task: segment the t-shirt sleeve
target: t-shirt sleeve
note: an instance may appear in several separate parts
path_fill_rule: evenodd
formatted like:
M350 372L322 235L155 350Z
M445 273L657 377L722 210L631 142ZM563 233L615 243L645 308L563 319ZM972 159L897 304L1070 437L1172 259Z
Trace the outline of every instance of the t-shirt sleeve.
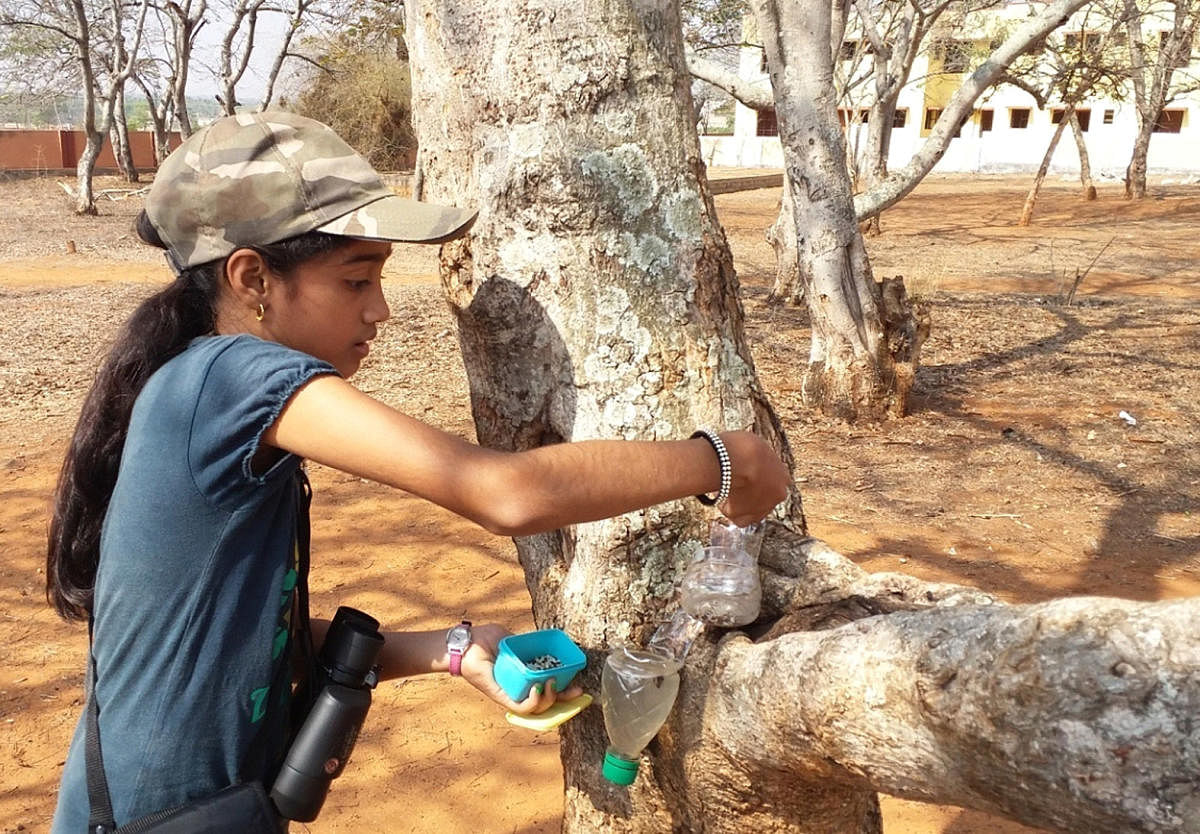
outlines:
M261 473L254 473L251 465L265 431L272 425L287 402L298 389L317 376L338 373L329 363L276 343L246 336L233 339L217 353L207 368L198 397L188 445L189 465L197 487L215 506L228 508L240 502L247 494L292 475L301 461L289 453Z

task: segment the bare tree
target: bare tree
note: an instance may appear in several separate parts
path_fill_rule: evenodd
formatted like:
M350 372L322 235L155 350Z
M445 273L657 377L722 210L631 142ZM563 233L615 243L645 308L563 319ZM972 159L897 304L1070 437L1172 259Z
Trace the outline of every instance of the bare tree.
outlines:
M1128 35L1130 74L1134 95L1138 128L1125 180L1125 194L1127 198L1142 199L1146 192L1147 160L1151 137L1158 125L1165 106L1175 95L1198 88L1197 79L1186 74L1182 85L1177 82L1177 71L1189 65L1200 18L1200 0L1169 0L1164 4L1170 11L1168 30L1151 29L1149 43L1146 39L1146 21L1162 22L1162 17L1155 13L1164 5L1135 0L1124 0L1125 18Z
M57 105L79 91L79 68L72 42L64 33L61 27L50 25L38 6L24 4L17 6L0 6L0 83L10 100L24 104L30 122L60 125L68 118Z
M943 111L924 144L905 167L877 178L869 190L852 198L850 181L844 175L845 145L837 113L833 61L841 49L843 21L829 4L806 4L804 18L782 14L794 8L764 10L755 5L759 36L765 45L778 44L779 56L765 48L787 169L780 216L769 234L777 255L775 298L805 298L813 323L813 342L802 388L807 405L854 420L904 414L928 321L912 309L901 280L874 281L858 229L847 219L870 220L911 191L939 160L980 95L998 81L1016 57L1033 48L1088 0L1055 0L1008 35L964 80ZM873 36L882 50L877 67L885 72L884 95L895 98L908 75L916 49L945 8L935 3L921 16L897 15L892 47L877 30ZM870 119L871 130L882 130L869 144L882 153L891 119L882 114L889 106L885 99ZM742 82L725 88L745 103L766 103L760 86ZM706 81L728 81L730 77L693 55L688 68ZM790 54L796 55L787 72L775 63ZM886 78L906 72L897 87ZM816 194L816 203L800 205ZM864 26L875 29L870 16Z
M189 137L194 130L187 102L187 87L193 63L194 48L199 32L206 23L206 15L208 11L207 0L169 0L164 7L170 29L167 53L167 84L164 96L171 99L176 123L183 138Z
M154 140L155 163L159 166L169 153L170 149L169 135L175 117L173 96L170 88L175 81L175 75L162 76L162 71L173 72L171 66L166 60L157 58L144 58L138 65L130 78L141 91L147 102Z
M1081 178L1084 182L1085 198L1090 194L1094 199L1095 191L1084 171L1087 159L1077 107L1098 91L1106 96L1119 97L1126 73L1119 46L1126 25L1119 14L1114 16L1098 2L1069 26L1062 29L1046 41L1044 49L1038 53L1025 56L1003 76L1003 80L1028 92L1043 110L1051 101L1063 105L1052 113L1057 123L1025 201L1018 225L1027 226L1031 221L1036 201L1060 139L1067 125L1072 125L1081 154Z
M871 79L873 91L868 119L868 133L865 165L867 190L878 186L887 178L888 160L899 95L909 82L915 62L930 34L954 0L939 0L935 2L873 3L868 0L856 0L857 24L868 44L872 65ZM959 16L964 16L971 9L962 9ZM868 219L877 224L877 214Z
M691 648L672 718L645 752L637 782L621 789L599 775L606 737L599 710L588 710L561 728L566 832L791 832L809 834L879 834L876 791L985 810L1059 831L1195 832L1200 792L1200 735L1192 731L1200 701L1200 605L1193 601L1151 604L1089 598L1010 607L967 587L926 584L898 574L867 574L805 533L798 497L773 519L763 551L764 611L746 633L710 630ZM479 442L516 450L575 438L686 436L697 423L753 428L783 449L785 441L754 372L729 254L702 173L675 6L669 1L598 5L559 1L531 6L484 0L466 6L449 0L423 0L408 5L417 134L426 153L429 200L474 205L480 214L470 236L441 249L441 276L458 325ZM622 641L642 642L672 610L675 583L704 532L698 503L679 502L516 541L537 624L566 628L590 655L582 682L594 690L606 650ZM827 20L813 2L776 10L784 23L804 8L810 21ZM799 53L788 53L772 72L797 72Z
M961 125L970 115L976 101L980 95L1004 77L1010 65L1022 54L1041 45L1050 33L1066 23L1072 13L1087 4L1090 0L1050 0L1042 9L1019 26L970 73L952 96L932 128L929 136L907 164L897 171L889 173L883 180L868 191L856 196L854 202L856 215L861 219L871 217L894 204L911 192L942 157Z
M237 90L244 78L253 53L263 45L259 41L259 24L262 16L277 13L284 13L288 16L279 40L267 46L273 56L266 81L265 92L256 109L265 110L270 106L280 72L289 59L305 59L304 55L293 50L293 42L297 35L310 20L322 0L290 0L290 6L284 9L268 4L266 0L233 0L218 56L218 77L221 89L218 100L227 116L234 114L240 105Z
M85 147L77 163L76 212L82 214L96 214L92 182L96 161L110 127L119 96L134 67L140 47L148 0L143 0L130 8L119 0L89 6L85 0L14 0L0 16L0 26L35 28L69 46L76 62L76 71L84 101L82 128L86 137Z
M89 59L89 70L83 74L92 76L96 91L87 98L100 106L97 117L95 104L85 105L86 114L84 125L86 144L77 167L77 213L96 214L91 184L94 167L107 132L115 126L124 140L124 148L114 147L114 154L123 157L127 180L136 182L137 176L133 166L123 122L124 88L135 67L143 35L149 0L140 0L132 19L126 18L126 8L122 0L108 0L108 29L92 40L93 52L100 56L101 75L92 73L97 62ZM75 12L80 31L88 32L87 11L82 0L69 0ZM117 125L119 113L121 124Z

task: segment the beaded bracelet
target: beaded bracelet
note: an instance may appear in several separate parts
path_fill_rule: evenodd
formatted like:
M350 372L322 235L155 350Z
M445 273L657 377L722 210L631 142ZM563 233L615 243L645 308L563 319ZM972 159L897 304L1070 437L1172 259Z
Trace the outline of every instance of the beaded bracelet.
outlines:
M695 497L706 506L720 505L728 499L732 484L732 471L731 460L724 442L717 433L708 429L699 429L691 435L691 439L702 437L712 445L717 455L720 468L720 486L715 498L703 493Z

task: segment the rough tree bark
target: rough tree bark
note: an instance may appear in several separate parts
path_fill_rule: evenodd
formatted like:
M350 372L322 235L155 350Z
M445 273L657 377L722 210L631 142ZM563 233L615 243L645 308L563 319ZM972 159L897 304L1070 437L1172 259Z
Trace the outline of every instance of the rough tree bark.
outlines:
M641 774L629 789L610 785L598 773L606 741L600 711L589 709L560 729L565 781L564 831L805 832L809 834L879 834L877 790L1001 811L1031 824L1062 827L1064 819L1122 831L1185 831L1200 775L1200 735L1192 732L1199 699L1196 606L1095 602L1010 609L971 589L921 583L900 575L869 575L804 533L797 497L773 520L763 552L764 616L744 634L708 632L691 649L673 716L644 754ZM616 3L421 0L406 5L416 118L430 201L476 205L481 214L470 236L442 248L440 274L457 321L480 442L515 449L591 437L677 437L704 423L753 428L784 449L786 443L753 370L728 250L705 188L675 10L670 0ZM590 656L580 682L596 692L604 653L616 643L643 641L672 610L675 584L692 550L705 536L697 503L688 501L516 541L538 625L565 627Z

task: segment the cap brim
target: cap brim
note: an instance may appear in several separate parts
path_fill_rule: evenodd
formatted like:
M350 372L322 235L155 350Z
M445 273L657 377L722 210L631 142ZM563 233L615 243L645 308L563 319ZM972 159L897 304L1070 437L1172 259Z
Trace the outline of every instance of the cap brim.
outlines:
M476 211L431 204L395 196L386 196L365 205L315 229L320 232L370 240L382 240L402 242L440 243L455 239L467 233L477 216Z

